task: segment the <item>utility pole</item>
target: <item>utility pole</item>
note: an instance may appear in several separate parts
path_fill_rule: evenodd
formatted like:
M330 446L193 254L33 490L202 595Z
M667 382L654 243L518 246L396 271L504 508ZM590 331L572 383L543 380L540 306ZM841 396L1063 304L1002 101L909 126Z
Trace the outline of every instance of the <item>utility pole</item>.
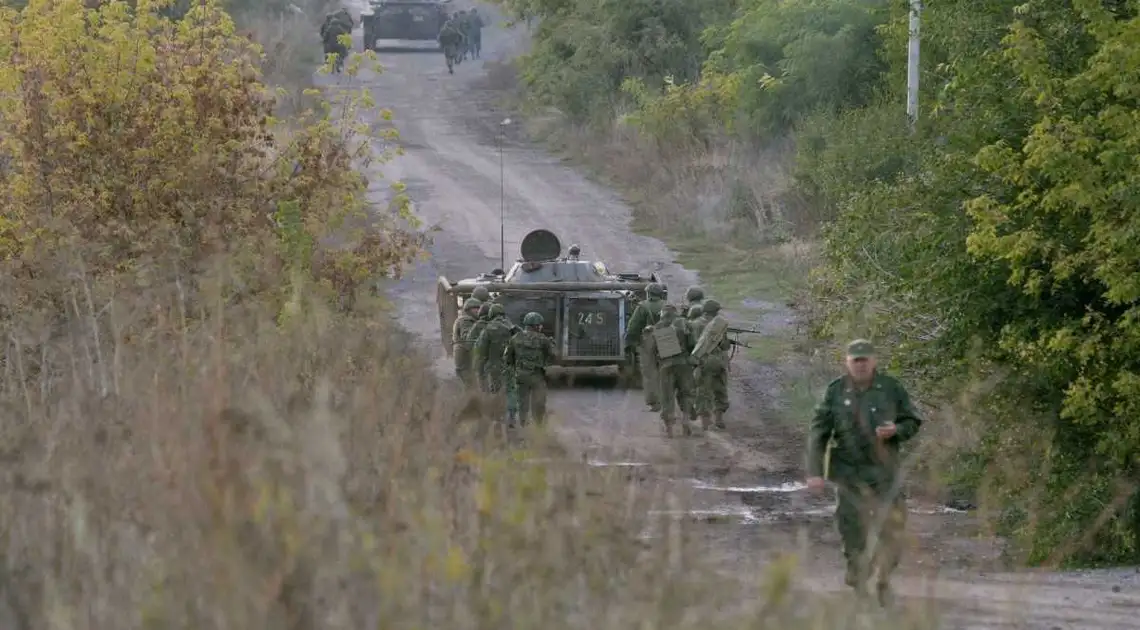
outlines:
M500 122L499 143L500 171L500 230L501 264L500 269L506 271L505 256L505 173L503 151L506 127L511 124L511 118L506 118Z
M918 115L920 45L920 17L923 7L922 0L910 0L908 55L907 78L907 112L908 120L912 133L916 130Z

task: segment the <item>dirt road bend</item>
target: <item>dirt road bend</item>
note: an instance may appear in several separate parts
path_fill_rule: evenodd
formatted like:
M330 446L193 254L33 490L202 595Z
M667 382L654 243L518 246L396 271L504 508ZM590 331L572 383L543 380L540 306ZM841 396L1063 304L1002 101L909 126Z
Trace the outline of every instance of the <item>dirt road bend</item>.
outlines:
M417 266L391 290L399 303L401 324L423 341L442 375L451 376L450 362L440 345L434 297L437 275L457 279L500 266L500 210L504 218L506 260L515 259L522 236L537 227L554 231L565 245L579 243L584 257L601 259L615 271L655 271L674 291L699 282L698 274L679 265L664 243L631 232L631 210L613 191L605 189L525 139L518 122L498 104L501 91L486 70L521 53L528 42L524 27L506 29L493 7L478 5L491 26L483 32L483 60L466 60L449 76L440 52L381 52L382 73L365 71L354 82L344 77L316 77L323 88L367 86L379 103L392 109L405 154L370 175L376 202L390 196L389 181L402 180L419 216L427 225L438 226L429 260ZM802 443L795 431L771 427L772 412L780 402L781 367L733 362L729 432L691 439L665 440L658 417L645 409L641 392L587 387L554 389L551 393L552 424L567 448L597 465L634 468L690 497L695 507L680 516L707 522L709 553L722 558L729 571L755 571L770 554L793 547L806 534L816 550L808 555L806 587L821 591L841 591L829 497L810 497L799 484ZM974 570L947 571L947 565L968 565L995 555L992 545L972 540L968 516L933 506L917 505L911 518L919 551L908 560L906 571L915 577L900 582L901 593L945 613L946 628L1140 628L1140 573L1125 571L1063 575L980 575ZM769 335L789 334L795 316L782 305L768 303L758 313L732 313L733 319L762 327ZM939 567L939 579L921 577Z

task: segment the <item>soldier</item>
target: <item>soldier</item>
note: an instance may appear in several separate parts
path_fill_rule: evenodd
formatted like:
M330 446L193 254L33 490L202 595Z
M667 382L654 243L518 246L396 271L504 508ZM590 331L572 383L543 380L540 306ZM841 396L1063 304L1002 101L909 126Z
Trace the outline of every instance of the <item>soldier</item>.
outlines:
M469 16L467 10L459 10L456 15L456 25L462 36L462 42L459 49L459 55L457 63L467 59L470 42L468 37L469 21Z
M918 434L922 420L912 405L908 392L898 380L877 370L875 351L870 341L859 339L847 346L846 373L830 383L822 400L816 408L809 432L807 486L818 493L824 486L824 456L828 443L833 442L828 476L838 485L837 523L847 564L846 583L862 595L874 569L878 569L877 592L880 603L887 607L892 601L889 583L890 573L897 567L901 553L901 535L905 527L906 507L898 474L900 445ZM866 557L867 535L879 528L878 540L871 558Z
M572 244L568 251L568 259L574 261L579 260L580 254L580 247L576 244Z
M503 304L491 304L489 311L489 321L475 343L474 356L476 371L481 377L481 383L483 391L494 396L498 400L502 400L501 394L505 393L506 411L508 426L514 426L517 417L518 403L513 384L510 384L508 369L503 359L508 342L518 329L506 316ZM508 385L504 393L504 383Z
M719 338L709 339L709 350L697 359L694 371L696 413L701 422L702 428L708 430L712 424L722 430L726 428L723 417L729 406L728 395L728 365L731 342L725 334L714 329L709 330L709 324L719 315L720 303L711 298L704 301L701 307L702 314L692 325L694 338L699 340L704 331Z
M472 8L468 16L467 32L468 46L474 58L478 59L481 55L481 32L485 24L482 18L478 13L476 8Z
M342 8L336 12L327 15L320 29L320 34L323 46L323 51L326 56L335 53L334 70L339 73L343 69L343 64L348 53L348 47L339 41L341 35L351 34L355 24L347 9Z
M544 319L539 313L529 312L524 316L523 323L524 328L510 339L504 353L504 361L513 372L519 403L519 424L525 425L532 413L537 424L543 424L545 419L547 391L546 392L545 368L552 363L555 357L555 349L553 341L540 331Z
M463 311L454 323L452 334L454 360L456 373L466 386L470 387L475 384L471 368L471 347L467 341L468 334L477 321L478 312L481 305L480 300L469 298L463 303Z
M686 293L687 309L686 314L691 313L691 309L695 306L699 307L703 302L705 295L703 289L698 286L693 286L688 289ZM696 318L690 317L688 319L694 319Z
M491 303L486 301L481 301L476 320L467 334L466 339L468 347L472 349L472 355L473 379L476 384L482 384L483 380L483 375L477 364L473 353L475 345L483 331L488 324L490 319L489 314Z
M454 74L453 66L459 62L460 49L463 44L463 34L455 17L453 16L446 21L440 31L438 40L443 50L449 73Z
M651 335L655 342L661 409L661 417L668 437L673 437L673 426L676 420L674 416L676 408L680 407L683 432L687 436L692 434L693 403L692 398L692 365L689 357L695 342L687 320L678 317L678 308L671 304L664 304L661 310L660 320L653 326Z
M660 284L652 283L646 288L646 300L638 304L629 320L626 336L626 354L634 361L639 361L646 404L653 411L660 411L657 366L654 350L648 347L653 336L644 334L648 328L659 321L663 303L664 291Z

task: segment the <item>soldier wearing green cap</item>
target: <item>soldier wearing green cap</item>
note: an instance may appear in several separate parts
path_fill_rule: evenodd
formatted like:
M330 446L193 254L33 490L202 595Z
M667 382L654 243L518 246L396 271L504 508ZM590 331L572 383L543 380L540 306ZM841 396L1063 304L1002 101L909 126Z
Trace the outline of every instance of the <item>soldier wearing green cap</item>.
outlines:
M453 324L452 334L453 352L456 373L465 385L473 388L477 383L472 370L471 357L472 344L468 340L468 335L478 319L479 308L483 305L479 299L469 298L463 303L463 311Z
M859 339L848 344L845 363L846 373L829 384L811 422L808 441L807 484L814 492L824 488L824 461L830 443L828 476L838 487L837 523L847 563L846 583L861 594L875 569L879 572L876 583L879 600L885 607L891 600L889 577L900 561L901 537L905 526L906 508L899 475L899 446L918 433L922 420L914 408L907 391L899 381L877 369L875 348L869 340ZM878 533L872 554L868 554L868 539Z

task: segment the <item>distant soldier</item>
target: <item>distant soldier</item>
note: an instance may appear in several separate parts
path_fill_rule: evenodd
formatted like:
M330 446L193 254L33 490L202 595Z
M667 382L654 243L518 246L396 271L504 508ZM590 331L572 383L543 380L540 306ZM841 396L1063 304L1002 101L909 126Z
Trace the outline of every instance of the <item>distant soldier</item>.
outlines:
M677 306L665 303L661 310L660 320L651 328L656 353L662 419L668 437L673 437L673 427L676 422L676 410L679 405L684 435L691 435L693 422L692 379L692 365L690 357L695 341L687 321L679 317Z
M523 319L524 329L511 338L504 353L504 361L512 371L517 390L519 405L519 423L525 426L532 414L538 424L545 422L547 392L544 369L554 361L555 353L554 341L541 332L543 317L537 312L528 312Z
M576 244L572 244L568 250L568 259L574 261L579 260L580 254L580 247Z
M343 64L349 52L348 47L339 40L342 35L350 35L355 25L351 15L346 9L342 8L336 12L327 15L320 29L320 34L322 41L324 53L326 57L330 54L337 54L334 63L334 71L339 73L343 68Z
M456 373L467 387L471 387L476 384L472 374L471 354L471 347L467 341L468 334L477 321L478 312L481 305L480 300L469 298L463 303L463 311L455 321L452 333L453 351Z
M475 343L474 350L475 372L480 375L482 390L500 401L505 397L505 407L508 425L512 426L517 422L518 402L514 385L509 382L509 369L504 360L504 353L511 338L518 329L507 317L502 304L491 304L489 311L489 321Z
M457 21L454 16L446 21L441 29L438 40L443 50L449 73L454 74L453 66L458 63L461 49L464 37Z
M485 24L482 18L479 14L476 8L472 8L468 14L467 31L467 35L468 47L474 58L478 59L481 55L481 32Z
M646 288L646 299L635 308L627 326L626 339L626 354L639 364L641 373L643 390L647 406L654 411L660 411L660 407L658 391L659 383L655 350L649 347L652 337L645 334L648 329L659 321L663 304L664 291L660 284L652 283Z
M828 472L839 488L836 519L847 563L846 583L862 595L867 581L877 567L877 595L883 607L891 604L890 575L899 563L906 512L905 498L899 486L900 445L917 434L922 422L904 386L896 379L877 370L874 346L869 341L860 339L848 344L844 375L830 383L823 398L817 406L809 429L807 486L815 492L824 488L824 459L828 444L833 442ZM878 541L872 557L866 557L867 536L878 529Z
M479 308L476 320L467 334L466 339L467 345L473 352L479 337L488 324L490 319L489 314L491 303L483 301ZM472 364L475 384L481 384L483 380L483 375L475 359L474 353L472 356Z
M696 413L705 431L713 424L719 429L725 429L724 416L729 407L728 394L728 365L731 342L726 333L727 323L718 317L720 303L711 298L704 301L701 308L703 314L692 323L694 339L701 340L702 335L709 336L705 344L699 344L693 353L696 366L694 372L696 389L695 396Z
M467 10L459 10L456 15L456 24L458 29L462 36L462 42L459 51L459 60L457 63L467 59L470 43L468 36L469 28L469 15Z

